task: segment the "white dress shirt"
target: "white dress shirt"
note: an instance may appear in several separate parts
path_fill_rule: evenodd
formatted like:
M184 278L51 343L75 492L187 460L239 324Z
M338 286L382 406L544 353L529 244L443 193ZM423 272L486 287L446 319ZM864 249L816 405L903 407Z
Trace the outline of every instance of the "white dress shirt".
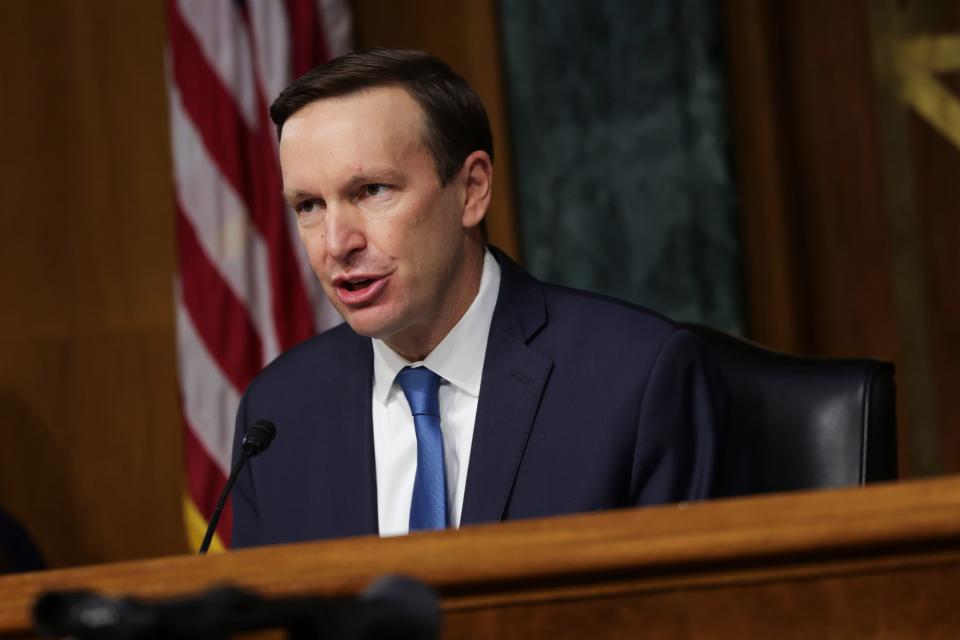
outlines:
M450 527L459 527L488 336L500 286L500 268L488 249L485 253L480 285L477 295L461 319L422 362L410 363L381 341L373 338L374 370L372 409L376 470L379 531L381 536L408 534L410 510L417 463L417 442L412 414L403 393L395 379L404 366L425 366L441 377L439 399Z

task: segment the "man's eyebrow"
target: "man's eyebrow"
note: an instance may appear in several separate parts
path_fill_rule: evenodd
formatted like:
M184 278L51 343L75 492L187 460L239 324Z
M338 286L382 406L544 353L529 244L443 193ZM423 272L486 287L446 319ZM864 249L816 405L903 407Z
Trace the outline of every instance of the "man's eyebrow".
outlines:
M285 200L289 202L293 202L300 199L304 197L315 197L314 195L308 192L297 190L282 190L282 196Z
M380 170L375 169L359 173L353 176L347 183L349 189L351 189L366 184L370 184L388 182L392 183L399 182L402 174L394 169L385 168Z
M374 169L356 174L347 180L344 184L344 190L350 191L363 185L381 183L385 182L390 183L400 182L403 174L395 169L385 168L383 169ZM313 192L298 190L282 190L282 196L286 201L291 202L306 198L315 198L319 197Z

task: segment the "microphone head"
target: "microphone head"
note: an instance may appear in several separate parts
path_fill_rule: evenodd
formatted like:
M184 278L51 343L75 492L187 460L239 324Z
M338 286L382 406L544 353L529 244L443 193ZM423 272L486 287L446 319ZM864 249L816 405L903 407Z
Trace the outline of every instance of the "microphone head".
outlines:
M277 430L274 424L268 420L258 420L247 427L244 437L241 444L242 451L248 452L251 457L258 455L268 448L276 435Z
M440 637L441 623L440 602L436 593L424 583L403 576L389 575L379 579L366 589L362 597L363 601L388 605L391 609L374 629L380 632L365 635L362 637L407 638L418 640L435 640Z
M160 622L157 612L129 598L113 598L86 591L51 591L43 594L34 602L33 621L36 629L42 636L89 638L132 638L151 637L145 634Z

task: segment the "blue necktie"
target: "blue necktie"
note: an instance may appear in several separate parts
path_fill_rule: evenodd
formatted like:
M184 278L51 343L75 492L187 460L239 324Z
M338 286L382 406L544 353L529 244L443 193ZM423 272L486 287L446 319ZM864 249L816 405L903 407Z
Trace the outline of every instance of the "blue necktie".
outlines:
M443 443L440 422L438 393L440 378L437 374L424 367L411 368L407 367L398 374L397 378L413 414L417 443L417 465L411 507L409 526L410 531L446 528L448 523Z

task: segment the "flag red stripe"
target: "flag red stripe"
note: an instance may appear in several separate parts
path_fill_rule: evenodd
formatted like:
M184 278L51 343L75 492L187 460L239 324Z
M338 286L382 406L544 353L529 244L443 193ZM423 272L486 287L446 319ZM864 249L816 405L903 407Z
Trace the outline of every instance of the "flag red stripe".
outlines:
M244 305L231 290L204 251L189 220L176 202L176 235L179 259L183 301L200 337L223 372L240 394L261 368L262 348L260 339Z
M266 236L271 256L277 255L283 262L283 269L288 278L279 284L288 286L286 290L274 288L284 294L282 300L276 296L272 299L274 316L278 329L278 340L282 349L286 349L314 334L316 330L314 323L314 312L307 286L301 279L302 274L295 248L291 246L286 216L291 215L280 196L283 187L277 155L277 144L275 138L275 128L270 118L269 109L273 96L267 97L265 91L266 79L255 73L254 78L260 125L254 133L254 152L257 159L265 161L259 167L267 196L278 194L272 201L263 203L265 207L277 206L269 220L276 226L275 233ZM268 45L257 42L251 22L251 16L245 5L241 5L240 11L255 58L259 55L258 47ZM290 42L292 48L297 46L295 42ZM319 18L314 12L314 20Z
M230 92L210 66L196 38L184 21L173 2L169 6L169 36L173 53L173 77L180 90L185 110L197 129L216 165L246 204L252 222L263 237L268 249L268 266L272 290L271 309L275 322L280 349L285 349L310 336L314 331L311 308L291 246L284 217L286 213L281 194L282 184L275 156L273 132L264 108L258 109L258 126L252 131L246 124Z
M230 92L210 66L197 40L171 0L168 4L169 9L168 26L171 49L172 75L182 98L184 109L189 116L217 167L250 210L252 203L248 187L252 179L244 160L248 150L244 144L248 137L248 129L241 113Z
M269 116L269 106L272 101L267 100L264 89L264 79L254 72L254 82L258 106L259 126L253 133L251 143L251 158L257 162L257 175L263 182L255 181L253 186L260 186L259 194L262 211L267 212L266 219L270 224L265 236L271 258L271 272L276 259L280 271L279 278L272 275L273 292L272 305L280 348L284 351L314 334L313 311L291 243L285 218L289 214L281 195L283 185L276 153L275 128ZM248 11L241 9L241 14L248 33L248 39L252 45L254 58L258 55L256 39L253 35Z
M291 66L293 77L297 78L315 66L330 58L329 50L322 24L322 16L317 9L316 0L285 0L289 24L291 47Z
M189 423L186 416L182 416L184 428L184 455L187 479L187 486L189 494L202 515L209 522L221 490L227 479L196 436L194 427ZM225 546L229 546L232 532L232 506L229 500L224 507L217 528L217 532Z

